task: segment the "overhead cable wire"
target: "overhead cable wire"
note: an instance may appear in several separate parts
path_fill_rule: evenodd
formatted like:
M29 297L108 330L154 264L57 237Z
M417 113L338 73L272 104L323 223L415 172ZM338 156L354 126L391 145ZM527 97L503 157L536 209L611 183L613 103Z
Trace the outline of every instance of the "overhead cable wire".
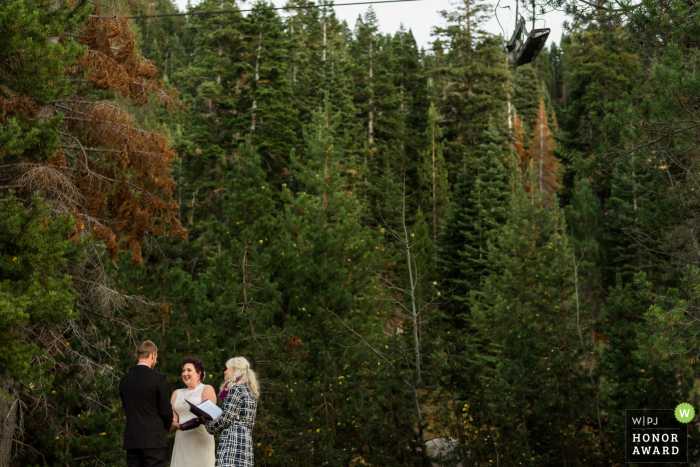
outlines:
M205 15L213 15L260 11L286 10L309 9L327 7L351 6L373 4L398 3L424 1L422 0L378 0L376 1L368 1L347 3L335 4L304 5L280 7L269 7L245 9L225 10L205 12L191 12L183 13L161 14L151 15L129 16L125 18L132 19L159 18L164 17L188 16Z

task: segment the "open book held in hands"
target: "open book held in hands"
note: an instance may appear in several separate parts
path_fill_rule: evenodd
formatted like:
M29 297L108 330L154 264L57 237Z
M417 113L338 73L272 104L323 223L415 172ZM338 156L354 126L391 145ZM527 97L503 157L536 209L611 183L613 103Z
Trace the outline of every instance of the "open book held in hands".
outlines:
M203 402L196 406L189 401L185 400L190 406L190 412L199 417L203 417L207 420L213 420L217 418L222 414L222 410L215 404L208 400L204 400Z

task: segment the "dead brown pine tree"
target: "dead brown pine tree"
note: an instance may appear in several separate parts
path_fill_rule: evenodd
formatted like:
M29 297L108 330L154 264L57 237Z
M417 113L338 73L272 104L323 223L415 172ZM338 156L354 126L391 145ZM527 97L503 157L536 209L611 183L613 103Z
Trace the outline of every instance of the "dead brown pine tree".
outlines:
M553 133L550 130L544 101L542 99L539 106L537 122L532 134L532 139L529 150L529 164L532 170L537 174L539 192L554 193L560 186L558 182L560 170L559 160L554 156L553 150L555 146Z
M0 84L0 126L20 117L24 122L56 121L53 142L43 145L42 152L1 152L0 190L4 195L13 191L18 199L26 200L28 209L31 198L38 192L50 204L53 214L70 213L75 220L75 239L91 235L96 241L86 247L80 264L69 264L66 272L73 276L73 285L81 295L76 307L82 311L76 322L42 323L39 321L21 331L24 339L47 351L42 358L67 357L66 360L81 365L85 374L110 370L100 362L65 345L65 335L70 335L80 340L86 348L98 349L103 337L95 335L96 321L113 322L130 330L127 334L136 340L138 332L120 312L127 303L131 309L162 322L170 312L167 304L159 304L140 296L130 296L117 291L116 286L105 272L95 243L103 242L109 254L114 259L120 251L130 251L134 267L142 263L142 246L148 237L165 235L184 240L186 233L177 218L178 207L172 196L176 185L168 171L176 155L164 135L142 129L120 103L94 98L94 90L118 92L122 99L143 107L155 96L163 105L176 107L180 105L173 92L164 90L154 64L137 53L136 40L127 20L116 8L104 15L96 6L84 23L64 32L60 37L45 37L48 52L50 45L63 41L74 41L83 46L82 55L74 58L74 65L64 70L65 76L74 85L72 93L34 100L33 90L22 82L21 67L2 66L3 79ZM17 439L20 406L25 413L46 406L46 398L33 396L31 392L21 396L21 402L0 405L0 419L15 421L14 426L3 428ZM15 383L0 375L1 396L20 402ZM36 8L46 8L49 14L66 14L66 9L77 8L72 2L45 3ZM49 420L67 438L73 437L66 417L65 422ZM9 457L0 458L0 465L8 465ZM56 373L69 369L56 365ZM99 399L92 402L96 408L102 406ZM33 57L20 57L23 61Z

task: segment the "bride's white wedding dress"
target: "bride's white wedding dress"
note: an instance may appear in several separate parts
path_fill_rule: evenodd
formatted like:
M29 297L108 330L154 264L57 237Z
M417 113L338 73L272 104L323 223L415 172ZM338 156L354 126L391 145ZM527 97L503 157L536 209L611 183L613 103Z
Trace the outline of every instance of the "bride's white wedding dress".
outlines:
M177 431L174 446L170 467L215 467L215 441L213 436L207 433L205 426L202 425L195 429L187 431ZM183 389L176 390L176 397L173 406L178 415L180 424L197 417L190 412L190 406L186 403L185 399L195 405L202 403L202 393L206 385L202 383L193 390Z

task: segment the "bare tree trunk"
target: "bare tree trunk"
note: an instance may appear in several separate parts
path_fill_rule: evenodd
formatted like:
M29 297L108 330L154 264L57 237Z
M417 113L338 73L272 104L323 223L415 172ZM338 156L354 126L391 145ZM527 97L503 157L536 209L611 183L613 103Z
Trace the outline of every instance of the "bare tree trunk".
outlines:
M327 38L327 25L324 16L323 25L323 50L322 59L324 63L326 62L326 58ZM325 13L324 11L324 15L325 17Z
M297 54L296 50L292 55L292 83L296 84L296 63L295 61ZM291 24L291 33L292 43L294 40L294 24Z
M16 391L14 391L12 381L3 376L0 376L0 467L9 467L11 459L13 439L13 435L17 426L18 401Z
M71 443L70 430L70 419L69 415L70 405L66 404L64 415L64 435L66 440L64 448L64 453L67 457L69 455Z
M262 29L259 34L259 43L257 51L255 70L255 87L257 91L257 87L259 80L259 63L261 51L262 39ZM252 106L252 119L250 131L251 135L255 131L256 125L256 119L257 99L254 99Z
M399 339L405 364L408 368L410 375L403 380L407 388L406 393L411 396L420 445L415 448L420 449L427 466L428 461L419 394L422 378L422 363L420 325L422 312L430 307L433 301L425 303L419 300L417 288L420 275L414 254L411 248L413 234L409 235L407 215L405 173L403 175L400 206L395 208L399 218L399 229L394 229L388 223L384 224L392 237L397 241L398 248L402 249L406 261L408 276L408 284L396 284L378 272L379 276L386 281L388 288L401 294L402 300L389 299L395 304L402 309L401 316L405 318L405 323L410 323L413 327L412 337L414 345L405 345L403 336ZM360 340L392 369L396 368L392 360L387 358L350 325L344 322L342 318L326 307L327 311L337 318L346 329ZM412 356L414 368L410 368Z
M163 79L166 80L168 79L168 71L169 59L171 54L168 52L166 52L165 57L163 64Z
M335 59L331 62L331 82L335 82L335 71L336 67L335 66L336 62L334 52L335 51L334 47L334 43L331 43L330 51L330 55Z
M373 135L374 116L373 107L373 65L372 61L373 45L373 37L370 36L369 55L369 85L370 89L369 106L369 113L368 136L368 141L371 146L374 142Z
M636 176L634 168L634 158L632 158L633 169L632 170L632 183L633 205L633 209L635 213L635 223L637 219L636 216L637 207L636 186Z
M467 36L468 37L470 42L469 45L471 49L472 38L471 33L471 22L472 18L470 13L471 1L467 1L465 2L466 12L466 16Z
M544 146L543 131L544 124L540 122L540 143L539 166L539 189L541 194L543 190L543 154L544 151L543 144Z
M580 303L578 289L578 264L576 260L575 246L572 241L573 262L574 270L575 300L576 302L576 318L577 326L581 347L584 357L588 374L595 397L596 411L597 419L599 430L598 434L600 442L601 449L603 449L602 425L599 404L598 389L592 375L592 369L589 361L585 344L583 339L580 321ZM573 227L572 229L572 239L573 241Z
M248 296L248 292L250 287L249 278L247 273L248 269L248 238L245 238L245 248L241 268L242 272L243 294L243 302L241 308L241 314L246 316L252 341L257 342L253 324L252 321L250 311L250 302ZM257 355L256 348L254 345L253 350L253 356L254 364L257 364Z
M405 118L404 93L404 65L402 62L401 67L401 74L400 97L400 112L403 118ZM404 119L401 131L402 137L400 145L400 150L403 152L405 149L405 130L404 126L406 121ZM402 33L400 37L400 42L403 47L404 44L404 34Z
M534 204L534 177L531 175L529 176L530 180L530 188L531 200L531 204ZM534 164L533 163L533 158L531 157L530 156L529 161L530 174L532 174ZM533 251L534 251L536 244L536 234L533 234Z
M324 221L323 227L325 228L327 224L329 203L327 194L328 190L327 187L325 187L323 195ZM323 175L324 185L327 186L326 181L328 177L328 164L330 152L330 147L329 150L324 151L324 162ZM326 128L330 131L330 116L327 110L325 113L325 120ZM329 147L328 138L328 132L326 132L325 135L324 147Z
M411 252L411 241L407 231L406 208L405 179L405 173L403 183L401 216L403 231L403 237L402 242L404 245L408 272L409 286L408 291L411 303L411 318L413 326L415 376L411 382L414 409L419 435L420 442L424 453L427 454L423 429L422 418L418 394L418 388L421 382L421 361L420 340L418 332L420 318L416 300L416 283L413 277L413 267L414 259Z
M509 101L508 99L507 106L507 116L509 131L510 132L512 128L511 106L511 104L510 99Z
M483 237L483 233L482 218L480 213L478 218L479 240L479 260L483 262L484 249L485 251L484 244L485 240ZM481 198L481 188L482 184L478 182L477 189L478 202L480 206L483 206L483 202ZM483 275L480 271L479 278L479 285L481 285L483 280ZM477 181L480 181L480 173L477 167Z
M563 104L565 111L567 108L567 99L566 80L563 80L562 83L562 88Z
M433 120L432 131L432 138L431 142L432 154L432 184L433 218L433 244L437 243L436 242L437 221L436 206L436 180L435 157L435 126L436 122Z

